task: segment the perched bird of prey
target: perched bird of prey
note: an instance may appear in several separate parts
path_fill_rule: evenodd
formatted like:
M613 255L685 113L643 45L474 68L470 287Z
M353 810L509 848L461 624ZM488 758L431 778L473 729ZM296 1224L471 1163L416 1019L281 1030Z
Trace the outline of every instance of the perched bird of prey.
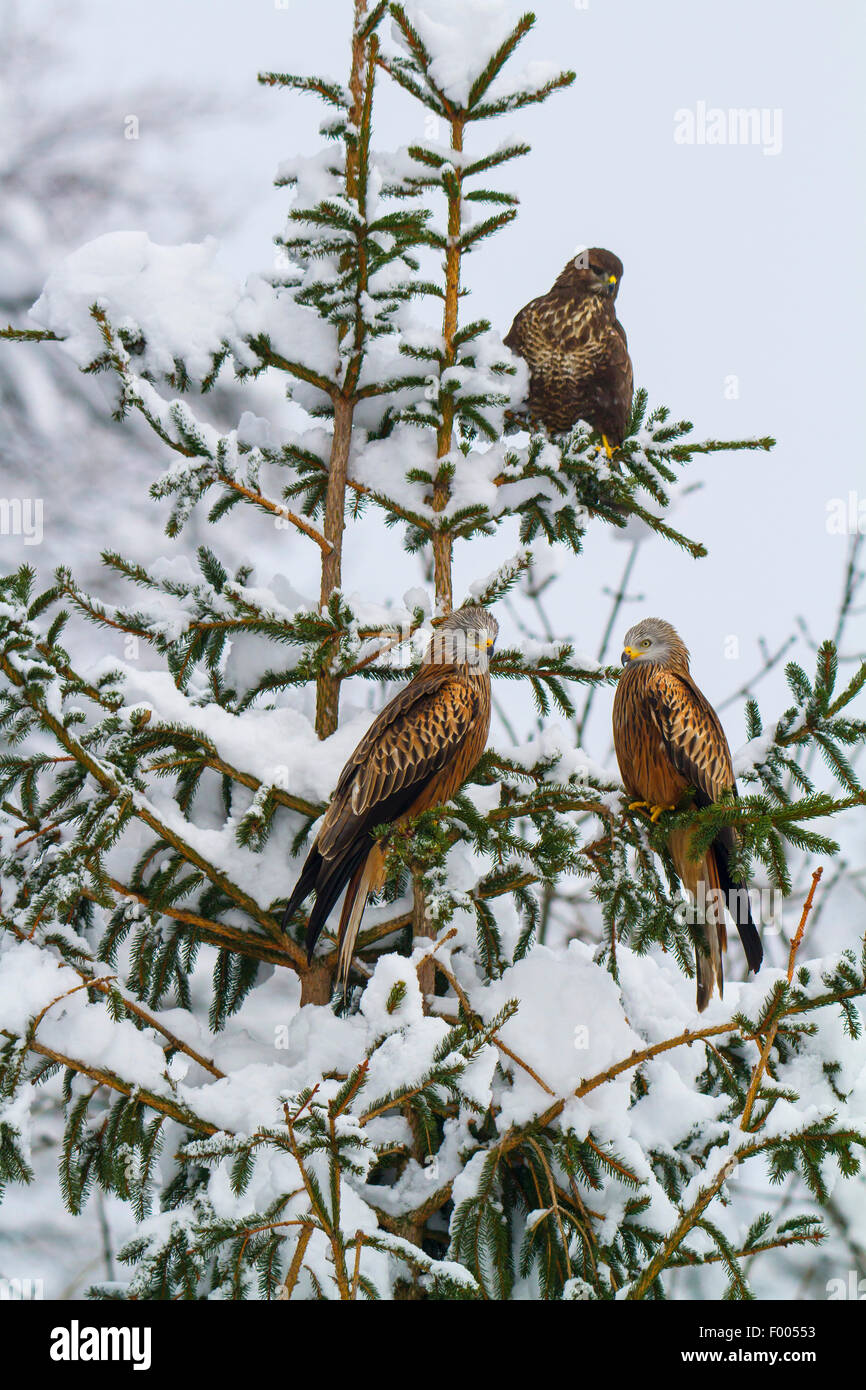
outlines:
M689 785L694 789L693 804L700 808L717 801L726 790L736 791L729 746L717 715L689 673L689 653L673 626L660 619L648 617L627 631L622 658L624 668L617 687L613 711L614 742L620 770L628 795L635 798L629 808L646 807L655 822L663 810L673 809ZM672 830L668 843L677 873L692 897L709 905L702 915L707 950L697 950L697 1008L703 1011L716 985L723 992L722 952L727 944L723 901L737 927L751 971L758 971L762 961L762 946L752 918L745 884L733 880L728 862L737 842L733 828L722 828L700 861L689 859L691 829Z
M530 371L529 412L532 421L544 424L551 433L567 432L581 419L602 435L608 457L625 436L632 402L633 372L625 333L617 318L614 305L623 272L621 260L608 250L593 248L569 261L549 291L520 310L503 342L526 361Z
M339 925L340 975L346 981L367 896L383 886L386 862L372 831L386 824L399 824L423 811L447 802L464 782L483 752L489 731L491 700L488 658L499 630L496 620L482 607L456 609L435 631L418 673L379 714L345 765L283 916L283 930L310 891L317 894L307 927L307 948L309 960L324 924L343 889L347 888Z

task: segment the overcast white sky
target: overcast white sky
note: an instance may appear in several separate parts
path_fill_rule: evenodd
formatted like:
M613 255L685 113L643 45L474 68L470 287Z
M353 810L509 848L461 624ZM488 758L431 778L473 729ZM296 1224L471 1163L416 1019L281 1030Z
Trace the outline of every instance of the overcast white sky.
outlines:
M618 310L629 337L637 382L707 436L775 435L780 443L771 455L716 456L688 470L706 484L677 510L674 523L709 546L710 558L697 562L660 542L644 547L633 586L646 598L629 612L628 622L649 612L672 619L693 651L693 671L717 701L753 670L758 634L779 643L800 612L818 636L831 630L847 539L826 532L828 499L866 490L859 425L864 367L864 219L861 55L866 24L861 0L653 0L538 0L536 30L524 44L524 58L550 58L578 72L576 84L538 109L477 129L479 148L512 132L533 144L533 153L499 175L523 200L519 219L469 260L467 315L489 317L504 334L519 306L547 288L576 244L607 245L626 265ZM70 90L109 90L119 126L129 107L124 94L154 78L220 89L239 119L204 126L190 148L239 221L224 244L224 261L239 277L272 262L271 237L280 228L287 196L270 185L279 158L318 147L319 106L309 98L255 87L259 68L347 75L349 0L152 0L133 6L88 0L69 18L54 5L43 5L47 27L69 24L77 59L68 76ZM600 526L591 532L584 557L569 561L553 612L583 650L593 650L603 620L598 590L615 579L627 552ZM674 143L675 112L703 103L710 107L758 107L781 112L781 151ZM422 112L381 82L375 143L384 149L423 136ZM388 569L376 572L375 528L366 551L352 551L347 583L378 599L391 593ZM458 552L458 584L489 570L514 541L507 539ZM141 141L128 147L129 158L147 158L147 110L139 110ZM740 637L740 662L725 659L724 640ZM741 720L728 714L731 743L742 742ZM738 378L739 399L725 399L725 379ZM774 681L764 696L770 711L782 696Z

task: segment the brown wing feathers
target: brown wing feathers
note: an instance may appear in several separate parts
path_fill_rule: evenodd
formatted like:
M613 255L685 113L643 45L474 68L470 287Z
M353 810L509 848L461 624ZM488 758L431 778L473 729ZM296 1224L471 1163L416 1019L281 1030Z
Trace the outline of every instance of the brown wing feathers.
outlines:
M670 666L656 660L629 660L619 681L614 704L614 736L618 759L628 795L655 805L674 805L689 786L696 806L712 805L726 790L736 791L729 748L718 716L688 673L686 653L684 664L679 656ZM706 889L720 890L737 927L751 970L760 968L763 948L751 915L746 886L732 877L730 859L737 846L733 829L722 829L699 862L690 858L691 830L673 830L667 840L679 877L692 895L697 895L702 880ZM715 912L716 895L707 894L706 950L697 953L697 1008L706 1008L714 986L723 989L722 953L726 943L724 912ZM653 628L639 625L633 632L653 632Z
M694 801L697 806L710 805L729 789L737 796L729 747L721 724L713 708L689 675L662 670L649 699L671 762L687 783L695 788ZM759 936L752 918L747 892L738 892L747 886L731 877L729 860L737 845L734 831L726 826L712 841L708 854L713 887L721 890L734 918L750 968L756 971L760 966L763 954Z
M526 305L516 316L504 342L525 360L530 370L529 415L554 432L567 432L582 418L616 447L625 437L632 403L633 373L624 330L615 315L614 302L622 273L621 261L611 253L598 247L586 253L589 262L570 261L547 293Z
M709 804L734 783L733 772L726 737L715 712L691 678L682 673L659 669L647 684L646 695L666 748L677 771L695 788L701 804Z
M422 667L417 676L382 711L347 762L283 916L283 929L310 891L317 895L307 926L307 948L310 959L321 929L344 888L348 887L340 922L341 972L345 978L367 896L382 885L385 862L372 833L380 826L394 823L448 800L463 782L484 749L490 721L489 677L485 661L479 669L440 662Z

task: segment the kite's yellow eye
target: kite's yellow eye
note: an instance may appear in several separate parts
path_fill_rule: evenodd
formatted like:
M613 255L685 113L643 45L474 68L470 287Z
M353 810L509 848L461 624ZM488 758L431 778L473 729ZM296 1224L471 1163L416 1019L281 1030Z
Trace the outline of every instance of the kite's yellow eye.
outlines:
M643 647L648 648L651 644L651 639L644 639L641 644Z

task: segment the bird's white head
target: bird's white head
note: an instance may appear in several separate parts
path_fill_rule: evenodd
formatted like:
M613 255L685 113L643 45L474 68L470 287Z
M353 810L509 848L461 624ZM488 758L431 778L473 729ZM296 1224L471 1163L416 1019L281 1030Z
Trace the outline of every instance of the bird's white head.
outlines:
M650 662L669 667L676 667L689 671L689 653L674 627L666 621L658 618L650 617L642 620L627 631L621 658L624 666L633 662Z
M455 609L438 627L431 641L425 661L486 668L498 634L498 622L488 610L479 606Z

